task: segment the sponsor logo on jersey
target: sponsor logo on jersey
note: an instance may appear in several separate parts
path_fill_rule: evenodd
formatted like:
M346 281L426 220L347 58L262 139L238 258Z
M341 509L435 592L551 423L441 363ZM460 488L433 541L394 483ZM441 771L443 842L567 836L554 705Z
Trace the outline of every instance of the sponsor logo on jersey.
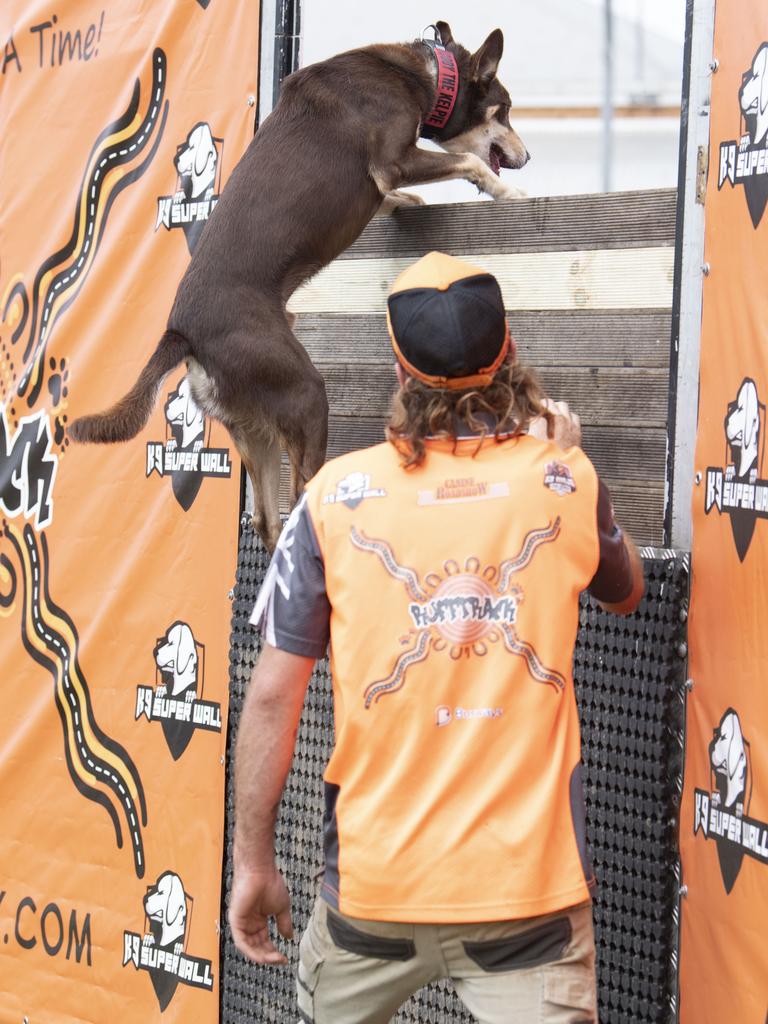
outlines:
M335 491L325 494L322 500L322 504L344 504L347 508L354 509L365 499L386 497L387 492L381 488L372 488L370 475L360 472L352 472L337 483Z
M577 488L570 469L568 466L559 462L554 461L547 464L545 468L544 485L555 493L562 496L575 492Z

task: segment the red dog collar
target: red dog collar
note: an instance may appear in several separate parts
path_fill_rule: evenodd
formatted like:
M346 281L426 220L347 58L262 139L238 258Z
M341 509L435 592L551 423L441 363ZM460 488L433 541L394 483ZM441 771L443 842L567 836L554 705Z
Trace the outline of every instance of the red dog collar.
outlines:
M459 75L456 61L452 53L442 46L440 42L423 39L422 42L429 47L435 58L437 66L437 73L436 96L432 109L422 123L426 126L437 129L444 129L453 111L458 93Z

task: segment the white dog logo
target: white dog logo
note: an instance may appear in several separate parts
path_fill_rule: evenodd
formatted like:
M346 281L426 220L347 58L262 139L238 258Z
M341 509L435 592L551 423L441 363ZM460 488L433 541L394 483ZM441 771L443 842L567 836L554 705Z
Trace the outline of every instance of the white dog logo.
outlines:
M154 886L150 888L143 900L146 915L155 926L153 933L158 932L155 943L161 947L166 947L174 943L183 943L186 928L187 916L186 894L180 877L173 872L167 871L160 876Z
M739 95L740 105L747 124L754 119L754 127L750 133L752 145L758 145L764 138L768 130L768 44L763 44L758 51L754 59L751 69L745 74L743 83Z
M182 192L176 197L178 201L188 200L210 199L214 191L218 159L218 154L211 130L207 123L199 121L190 132L184 144L178 147L174 163L182 183Z
M161 672L170 674L173 680L171 696L175 697L191 688L195 691L197 687L198 675L198 655L194 636L189 626L182 622L176 622L167 631L164 637L159 640L154 652L156 663Z
M353 472L337 484L337 502L359 501L363 496L370 483L370 477L366 474L359 472Z
M205 427L205 418L203 413L195 403L192 397L189 383L186 377L181 381L177 390L170 395L165 406L165 412L166 420L172 428L181 429L181 448L186 450L192 445L196 443L202 444Z
M729 404L725 425L726 437L731 447L734 459L738 458L737 476L742 479L757 462L759 451L760 417L760 405L754 380L746 378L741 385L735 402Z
M731 808L739 798L743 799L746 785L747 763L746 747L738 715L733 709L729 709L724 715L710 745L710 757L712 768L720 784L719 787L725 808Z

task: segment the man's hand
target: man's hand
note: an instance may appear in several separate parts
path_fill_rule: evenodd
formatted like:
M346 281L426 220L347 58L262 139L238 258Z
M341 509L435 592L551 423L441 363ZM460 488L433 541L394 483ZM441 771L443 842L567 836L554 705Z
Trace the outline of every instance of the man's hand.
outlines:
M241 716L235 756L235 807L234 878L228 918L236 945L243 954L259 963L284 964L288 962L269 939L268 919L275 916L279 933L286 938L293 937L289 893L274 861L274 829L282 792L292 759L304 696L315 659L290 654L265 644L252 676Z
M556 402L545 398L544 405L554 418L553 433L551 439L548 433L547 422L544 417L537 417L529 423L528 434L542 440L552 439L563 449L581 445L581 426L579 416L570 410L566 402Z
M247 957L257 963L283 965L288 963L287 958L277 950L269 936L268 921L270 917L275 917L279 934L286 939L293 939L290 899L285 882L276 867L263 871L253 871L236 865L228 915L228 919L236 947Z

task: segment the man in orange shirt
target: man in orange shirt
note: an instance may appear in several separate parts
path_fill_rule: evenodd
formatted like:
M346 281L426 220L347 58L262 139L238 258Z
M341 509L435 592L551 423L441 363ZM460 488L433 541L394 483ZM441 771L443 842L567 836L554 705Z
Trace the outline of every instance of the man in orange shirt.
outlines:
M273 915L284 938L292 935L289 895L274 860L274 825L311 669L330 643L336 745L325 772L325 873L319 899L301 943L297 990L300 1018L314 1024L385 1024L414 991L439 977L451 977L462 1000L482 1024L512 1021L578 1024L597 1021L590 893L594 881L586 849L578 719L571 670L580 592L588 588L604 607L621 614L634 610L644 591L638 552L615 522L608 492L581 448L578 417L544 398L532 373L517 363L498 283L490 274L440 253L431 253L400 275L388 299L388 321L399 381L385 443L332 460L313 478L284 528L252 617L266 641L242 713L236 756L235 874L229 916L235 942L244 954L261 963L286 963L269 938L267 919Z

